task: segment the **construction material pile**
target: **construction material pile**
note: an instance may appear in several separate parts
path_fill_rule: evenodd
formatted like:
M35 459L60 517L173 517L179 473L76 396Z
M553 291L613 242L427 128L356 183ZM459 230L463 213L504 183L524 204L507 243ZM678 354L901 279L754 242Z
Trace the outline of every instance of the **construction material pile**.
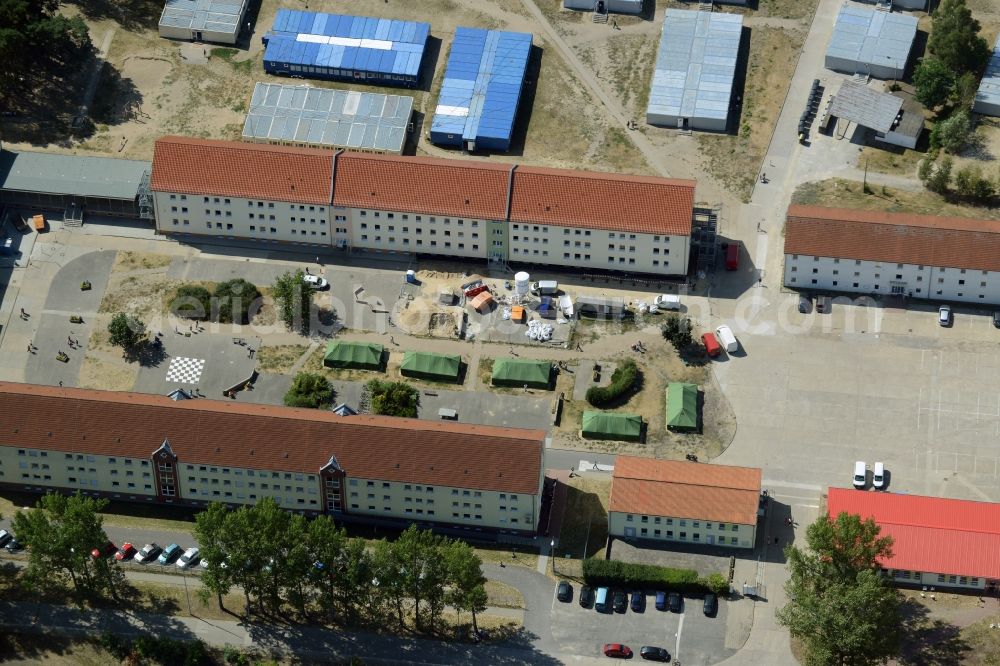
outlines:
M525 333L526 336L535 341L544 342L551 340L554 330L552 325L538 320L532 320L528 322L527 330Z

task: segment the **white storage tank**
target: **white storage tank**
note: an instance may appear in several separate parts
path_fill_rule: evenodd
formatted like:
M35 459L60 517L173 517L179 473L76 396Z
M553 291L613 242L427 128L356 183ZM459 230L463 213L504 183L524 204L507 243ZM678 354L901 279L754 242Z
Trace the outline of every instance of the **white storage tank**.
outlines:
M528 296L530 289L530 274L522 271L515 274L514 278L515 282L515 294L518 296Z

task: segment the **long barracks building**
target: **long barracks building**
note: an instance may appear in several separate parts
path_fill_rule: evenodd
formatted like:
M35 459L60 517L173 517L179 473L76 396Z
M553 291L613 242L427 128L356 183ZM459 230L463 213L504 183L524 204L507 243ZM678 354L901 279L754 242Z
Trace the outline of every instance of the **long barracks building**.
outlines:
M152 187L158 233L236 240L428 255L495 262L676 275L688 273L695 181L566 170L462 160L379 155L164 136L156 142L152 171Z
M215 501L238 507L271 496L281 507L311 515L327 514L344 521L423 525L482 532L534 533L539 525L544 474L544 431L360 415L341 417L327 411L206 400L174 401L165 396L52 387L0 382L0 397L6 406L0 450L0 487L29 492L76 492L122 501L200 507Z

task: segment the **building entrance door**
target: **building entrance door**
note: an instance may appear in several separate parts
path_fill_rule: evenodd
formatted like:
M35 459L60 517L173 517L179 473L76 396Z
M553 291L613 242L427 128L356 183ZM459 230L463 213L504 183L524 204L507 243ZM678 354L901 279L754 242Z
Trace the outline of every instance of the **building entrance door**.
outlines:
M707 535L707 544L710 545L714 545L715 543L715 536L713 535Z
M627 538L635 537L635 528L633 527L626 527L624 531L626 539Z
M891 286L891 293L894 295L903 295L906 290L906 282L892 282L890 286Z

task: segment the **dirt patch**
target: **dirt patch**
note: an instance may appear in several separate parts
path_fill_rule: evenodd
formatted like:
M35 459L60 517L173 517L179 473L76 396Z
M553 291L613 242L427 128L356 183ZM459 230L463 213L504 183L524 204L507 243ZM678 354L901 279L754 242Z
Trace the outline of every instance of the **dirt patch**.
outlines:
M100 358L94 354L88 353L85 357L79 373L76 385L80 388L85 388L109 391L131 391L137 378L139 368L138 364L126 364L120 358L116 363L102 357L107 354L102 353Z
M748 200L782 108L795 66L806 35L806 30L756 27L750 31L750 45L741 117L738 122L738 135L698 133L698 144L707 161L707 168L711 175L744 200Z
M866 168L872 172L909 176L913 178L915 183L919 183L916 177L916 170L921 160L926 156L925 152L893 146L887 147L879 146L865 146L860 153L857 162L859 168Z
M112 269L112 273L149 269L164 268L170 265L172 261L172 257L165 255L150 253L127 251L118 251Z
M799 186L793 194L792 203L801 204L853 208L891 212L915 213L929 215L966 217L984 219L1000 219L1000 208L978 207L951 202L941 196L926 190L912 191L880 186L869 186L870 193L864 193L863 183L837 178L807 183Z
M299 359L308 349L308 345L286 345L270 346L264 345L258 350L257 355L258 368L262 371L277 374L286 374Z

